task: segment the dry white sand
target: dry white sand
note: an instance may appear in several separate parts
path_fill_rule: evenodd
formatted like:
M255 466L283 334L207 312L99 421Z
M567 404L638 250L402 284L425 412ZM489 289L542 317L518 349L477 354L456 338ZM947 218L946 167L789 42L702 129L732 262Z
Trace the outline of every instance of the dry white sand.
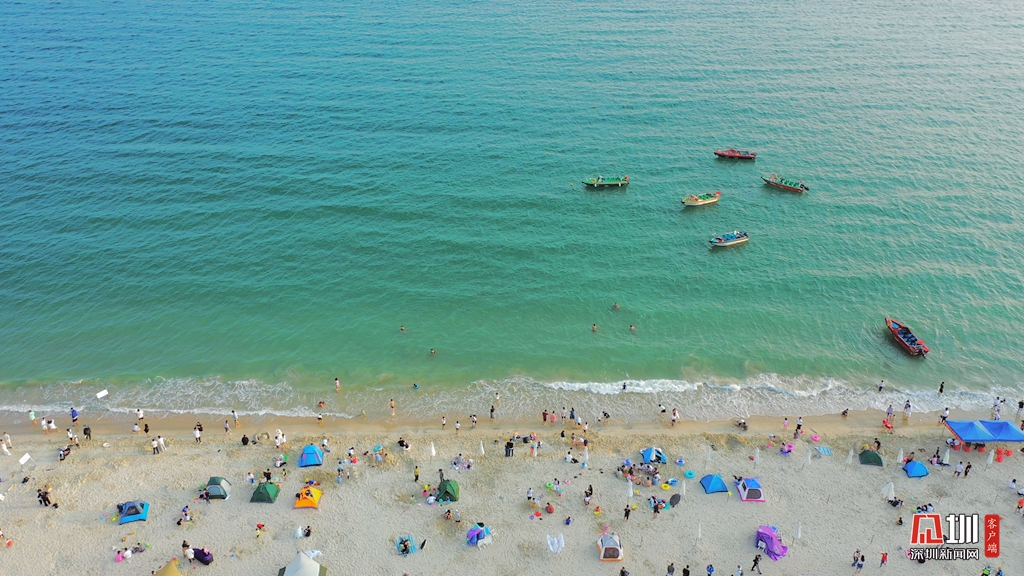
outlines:
M853 574L852 553L858 548L868 556L864 573L915 574L979 574L987 563L1019 574L1024 560L1021 516L1015 512L1017 496L1007 485L1014 476L1024 482L1024 457L1017 453L1005 462L985 467L986 454L953 455L974 463L969 479L953 479L952 468L936 469L924 480L909 479L894 463L898 449L927 459L945 436L929 416L884 441L885 468L846 464L847 454L877 437L874 414L853 423L806 418L808 434L819 433L835 455L804 459L814 443L800 440L793 455L784 457L764 446L775 420L755 420L750 432L735 435L727 424L635 429L612 426L591 433L588 468L563 462L566 447L551 429L537 429L546 446L536 459L520 443L511 459L493 441L511 430L493 428L463 429L460 437L436 429L326 428L333 450L322 468L290 469L276 504L251 504L246 472L264 470L276 453L272 441L244 448L238 441L243 431L252 434L258 426L238 428L228 439L217 425L208 425L202 446L194 444L187 423L175 422L167 453L151 456L147 437L98 432L65 462L55 462L64 433L48 436L22 429L13 435L14 457L0 456L0 526L14 546L0 549L0 573L9 576L55 574L148 574L181 553L182 539L216 554L212 566L183 564L185 573L272 576L300 550L320 550L329 574L439 575L616 574L623 565L634 576L663 575L669 561L703 576L710 562L719 575L733 575L738 564L750 575L755 530L762 524L777 526L791 554L779 562L761 561L764 575ZM1002 557L992 560L913 563L902 556L910 541L912 509L896 510L885 503L880 492L890 480L908 505L931 502L939 513L1002 513ZM686 466L663 465L664 476L682 479L684 470L693 469L698 478L686 482L681 505L653 519L645 499L652 494L666 498L682 489L645 488L627 501L627 484L613 473L623 458L638 460L638 450L655 443ZM720 473L731 486L732 475L759 476L766 489L767 503L743 503L736 494L704 495L697 480L706 473ZM462 499L452 505L462 516L461 529L442 519L444 509L424 504L422 483L437 484L437 468L460 483ZM361 458L350 481L335 483L336 460L350 444L361 454L379 443L389 448L389 460L377 468ZM259 423L258 430L280 427L291 433L285 452L293 464L306 441L319 442L321 431L280 421ZM144 499L152 505L148 521L119 526L111 521L117 502ZM604 530L619 534L625 549L624 563L599 563L595 542ZM320 481L325 493L319 510L294 510L294 495L307 477ZM214 474L233 482L234 494L228 501L195 502L199 488ZM483 550L465 545L465 531L478 520L494 528L494 543ZM534 521L524 493L530 487L556 506L556 512ZM394 539L409 533L426 548L405 559L396 553ZM117 565L113 549L138 541L145 543L148 551ZM35 491L50 483L60 508L47 510L36 503ZM475 459L473 471L453 471L450 462L460 452ZM566 549L557 555L547 550L546 535L564 534ZM582 493L591 484L595 492L592 505L605 509L599 517L584 507ZM175 523L184 504L192 507L196 522L179 527ZM544 485L556 477L564 482L562 498L548 494ZM413 439L413 450L404 453L394 445L400 434ZM28 451L35 462L23 472L16 459ZM311 525L313 537L295 540L294 529ZM628 522L622 520L626 502L638 505ZM755 445L762 449L758 467L750 459ZM257 522L269 529L258 541L254 535ZM413 465L421 467L421 483L412 482ZM889 552L889 566L878 568L882 551ZM436 444L438 456L430 459L430 440ZM705 450L715 446L705 471ZM168 431L171 419L153 426ZM793 538L799 523L802 538ZM901 514L907 525L895 525Z

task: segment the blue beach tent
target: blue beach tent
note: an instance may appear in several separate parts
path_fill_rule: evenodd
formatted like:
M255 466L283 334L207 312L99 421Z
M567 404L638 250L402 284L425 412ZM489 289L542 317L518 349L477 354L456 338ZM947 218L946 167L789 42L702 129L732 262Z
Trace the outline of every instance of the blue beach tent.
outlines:
M121 515L119 521L119 525L137 521L143 521L147 520L149 508L149 502L133 501L119 505L119 511Z
M321 466L323 463L324 455L322 450L318 447L314 445L308 445L303 450L300 456L298 464L299 467Z
M722 492L728 492L729 490L719 474L705 476L699 481L707 494Z
M915 478L927 476L929 473L924 464L917 461L910 461L903 468L908 477Z
M663 451L659 448L653 446L639 452L643 458L644 463L659 463L664 464L668 462L668 460Z

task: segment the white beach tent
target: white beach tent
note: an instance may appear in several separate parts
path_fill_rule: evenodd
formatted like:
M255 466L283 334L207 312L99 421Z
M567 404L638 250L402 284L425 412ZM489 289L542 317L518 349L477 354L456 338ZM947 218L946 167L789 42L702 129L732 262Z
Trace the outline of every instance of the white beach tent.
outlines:
M327 572L327 568L319 564L313 560L305 553L299 552L293 560L286 566L279 570L278 576L325 576Z

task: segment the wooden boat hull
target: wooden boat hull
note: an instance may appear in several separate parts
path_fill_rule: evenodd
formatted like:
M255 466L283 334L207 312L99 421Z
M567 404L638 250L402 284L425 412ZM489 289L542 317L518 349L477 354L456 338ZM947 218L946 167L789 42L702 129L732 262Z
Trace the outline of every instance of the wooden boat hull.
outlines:
M924 341L916 338L913 334L909 327L888 317L885 320L887 328L893 337L905 352L911 355L925 357L929 350ZM906 330L902 334L901 330Z
M781 181L775 180L762 176L761 178L765 184L788 191L799 193L809 190L809 188L801 183L795 186Z
M696 206L703 206L716 203L719 201L721 195L720 191L717 191L713 196L706 198L695 197L693 196L682 199L682 203L685 207Z
M730 149L725 150L719 150L714 152L715 155L721 158L735 159L752 160L756 159L757 154L753 152Z

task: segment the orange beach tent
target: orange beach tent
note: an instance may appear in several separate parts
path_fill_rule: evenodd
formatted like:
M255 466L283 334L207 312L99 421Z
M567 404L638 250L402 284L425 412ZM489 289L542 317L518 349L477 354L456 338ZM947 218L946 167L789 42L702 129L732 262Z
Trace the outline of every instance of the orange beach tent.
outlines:
M294 508L313 508L315 509L319 507L319 501L322 495L322 491L320 489L310 486L302 488L296 500Z

